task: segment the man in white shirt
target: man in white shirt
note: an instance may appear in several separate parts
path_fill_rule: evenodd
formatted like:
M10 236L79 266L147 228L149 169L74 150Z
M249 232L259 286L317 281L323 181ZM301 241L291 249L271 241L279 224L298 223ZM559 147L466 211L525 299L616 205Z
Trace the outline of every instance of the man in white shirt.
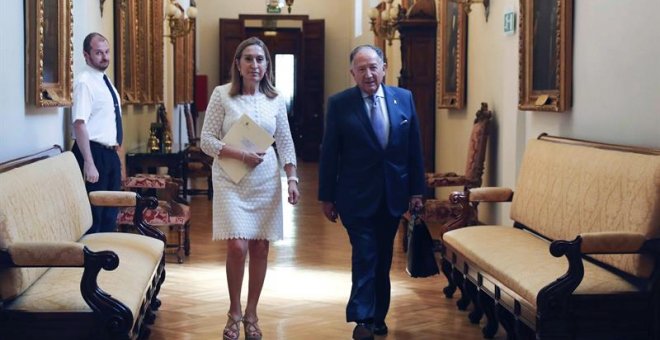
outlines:
M91 33L84 39L83 52L87 66L76 78L73 94L72 118L75 142L72 149L81 168L88 192L103 190L119 191L123 175L120 157L118 153L122 143L123 133L121 118L121 109L118 93L105 74L110 61L110 50L108 41L104 36L98 33ZM87 233L104 232L115 231L118 209L111 207L92 207L93 224Z

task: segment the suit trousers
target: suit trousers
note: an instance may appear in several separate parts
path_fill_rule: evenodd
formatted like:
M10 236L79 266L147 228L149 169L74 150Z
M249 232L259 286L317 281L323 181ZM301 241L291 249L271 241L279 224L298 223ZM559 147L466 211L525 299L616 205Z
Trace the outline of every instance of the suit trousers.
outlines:
M121 164L116 150L95 142L90 142L90 148L95 165L99 173L99 180L95 183L85 182L87 192L98 191L119 191L121 187ZM92 210L93 224L87 233L108 232L112 232L116 231L116 220L119 209L115 207L102 207L92 206ZM84 177L84 163L82 154L77 144L75 142L71 151L74 153Z
M344 225L347 231L352 247L352 288L346 311L347 322L384 322L389 308L390 300L390 271L393 253L393 243L401 216L392 216L387 208L385 199L383 199L376 213L366 218L341 216Z

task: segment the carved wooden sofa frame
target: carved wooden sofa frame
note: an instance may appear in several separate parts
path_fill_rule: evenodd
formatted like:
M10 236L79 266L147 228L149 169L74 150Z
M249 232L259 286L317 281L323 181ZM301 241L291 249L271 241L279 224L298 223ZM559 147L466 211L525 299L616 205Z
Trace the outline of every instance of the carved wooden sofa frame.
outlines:
M157 296L165 277L163 250L165 239L163 233L147 224L142 220L142 210L156 207L158 200L128 192L94 192L87 195L77 162L70 152L60 153L62 149L56 146L49 150L0 164L0 327L2 339L89 339L143 339L149 336L148 324L153 323L160 301ZM105 206L132 206L136 208L135 223L140 234L116 233L83 234L91 224L90 204Z
M453 230L444 234L440 259L443 269L450 271L450 293L457 285L463 296L457 303L459 309L466 309L471 302L474 306L468 318L477 324L485 313L487 321L482 330L486 338L492 338L501 324L506 331L508 339L660 339L660 181L660 150L607 144L542 135L528 144L517 181L516 193L506 188L478 188L449 195L452 201L463 206L464 213L469 214L471 202L512 202L511 211L514 227L479 225Z

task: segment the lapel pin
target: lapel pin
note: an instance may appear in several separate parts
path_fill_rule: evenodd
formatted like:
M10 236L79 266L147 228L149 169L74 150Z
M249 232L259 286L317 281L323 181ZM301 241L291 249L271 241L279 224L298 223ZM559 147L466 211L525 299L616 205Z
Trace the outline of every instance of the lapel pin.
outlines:
M397 100L395 99L393 100L394 104L397 104Z

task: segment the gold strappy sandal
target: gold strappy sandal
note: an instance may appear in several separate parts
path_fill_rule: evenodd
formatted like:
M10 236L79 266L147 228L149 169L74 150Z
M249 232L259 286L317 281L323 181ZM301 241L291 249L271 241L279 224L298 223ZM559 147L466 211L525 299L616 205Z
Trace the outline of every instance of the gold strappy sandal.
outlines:
M261 340L262 338L262 332L257 323L258 323L258 319L256 318L252 321L249 320L244 317L243 317L242 321L244 325L245 337L246 340Z
M242 318L234 319L230 313L227 313L228 319L225 327L223 331L223 340L238 340L240 336L240 325Z

